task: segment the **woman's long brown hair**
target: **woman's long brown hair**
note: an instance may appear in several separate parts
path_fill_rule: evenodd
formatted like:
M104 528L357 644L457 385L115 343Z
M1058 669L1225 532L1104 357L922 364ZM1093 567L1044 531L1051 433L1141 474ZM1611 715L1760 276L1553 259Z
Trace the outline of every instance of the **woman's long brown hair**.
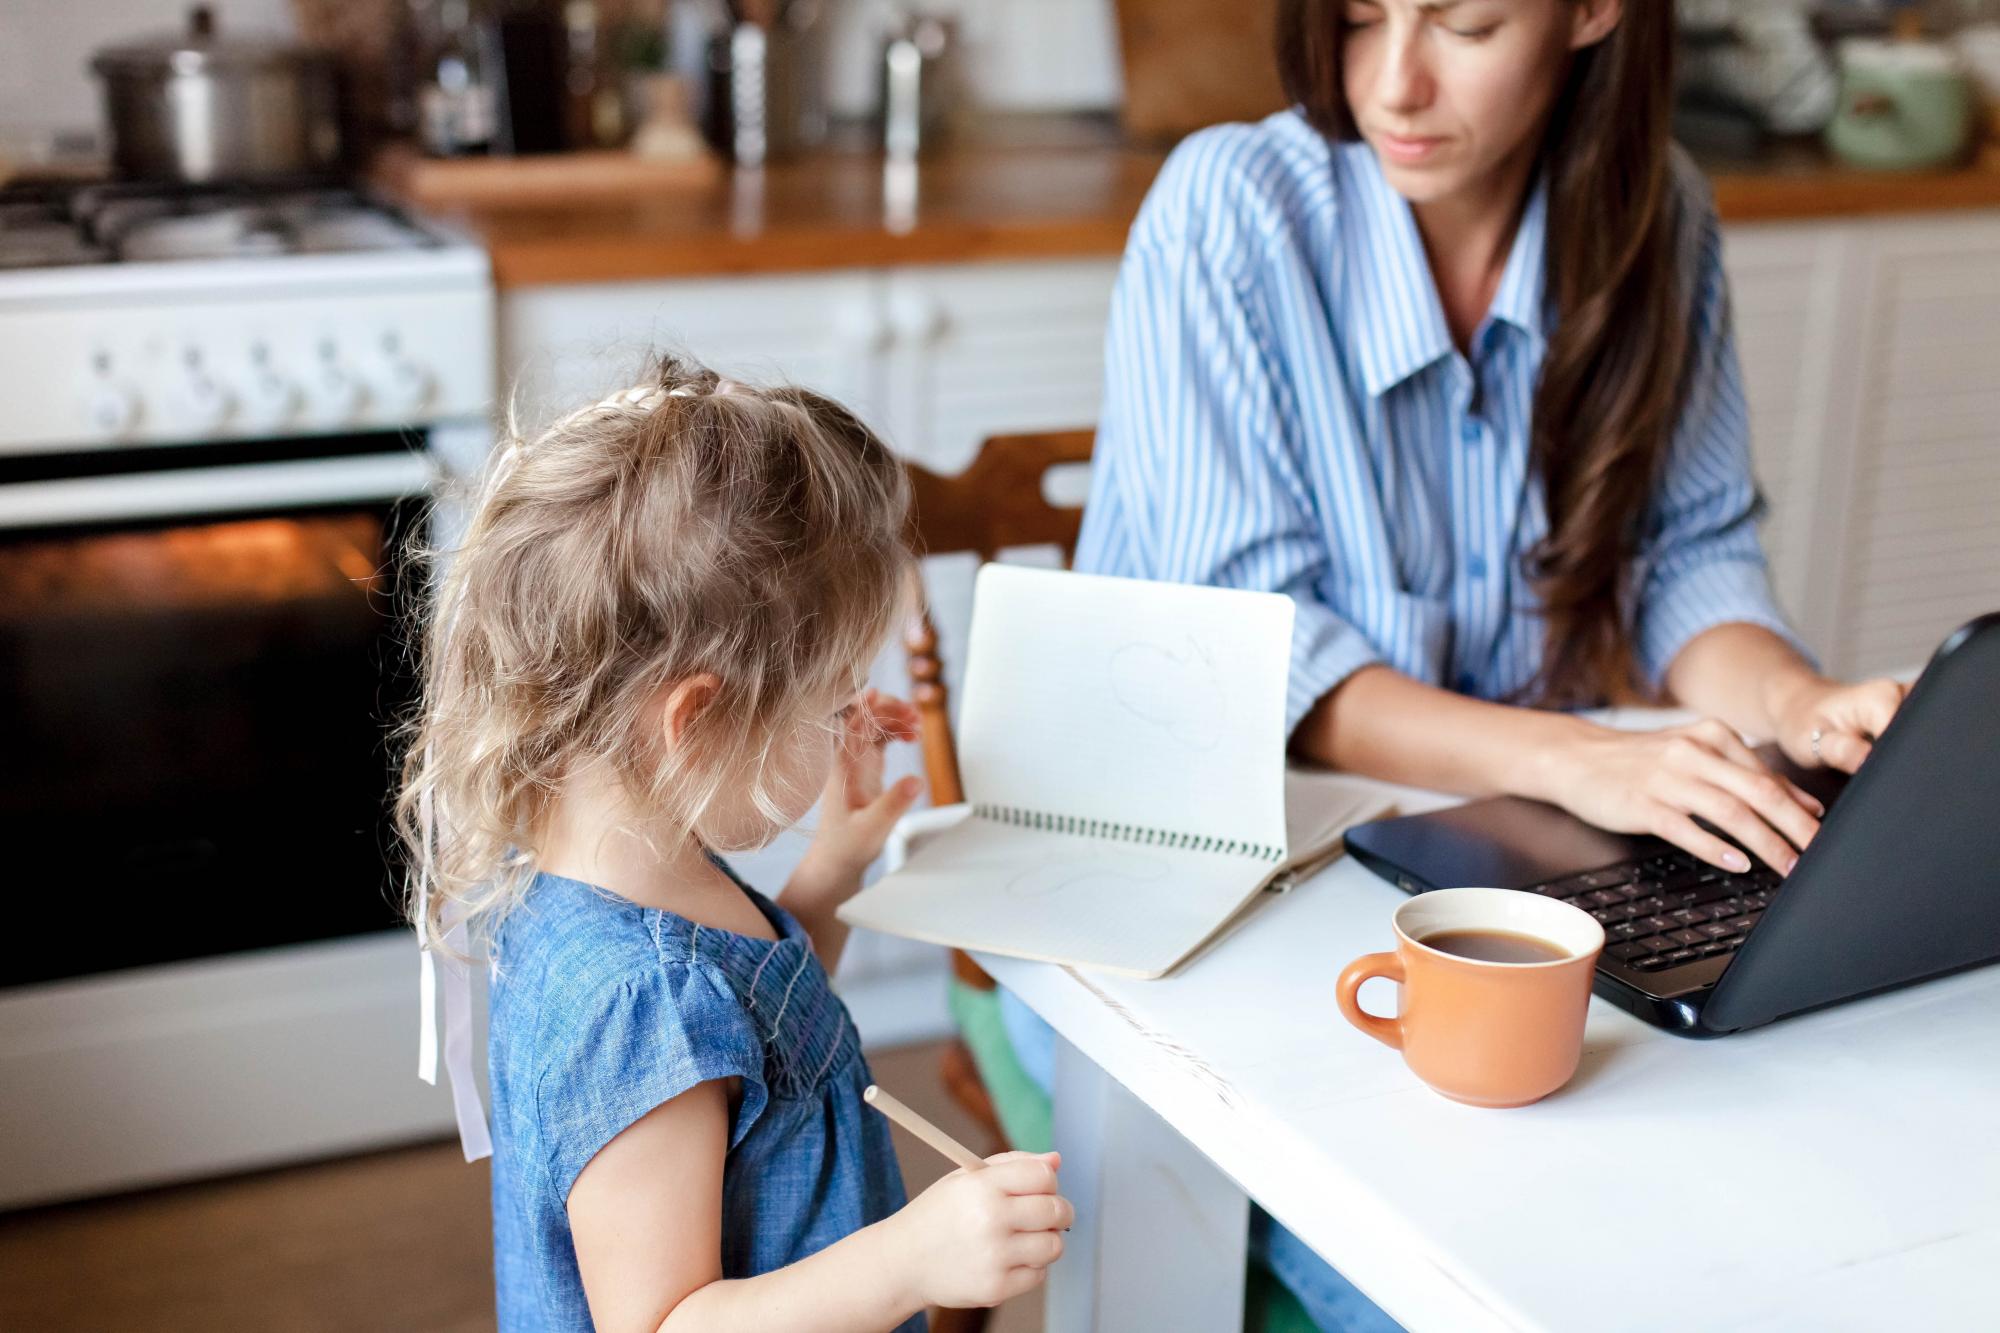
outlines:
M1686 395L1689 359L1687 284L1676 263L1677 205L1671 188L1672 6L1665 0L1626 0L1622 21L1608 38L1574 57L1545 135L1542 157L1550 188L1546 273L1556 313L1532 407L1531 461L1545 491L1550 531L1527 557L1545 617L1545 661L1529 694L1540 703L1569 707L1637 694L1626 584L1645 508ZM1286 91L1321 133L1339 141L1358 138L1342 79L1343 0L1279 0L1277 56Z

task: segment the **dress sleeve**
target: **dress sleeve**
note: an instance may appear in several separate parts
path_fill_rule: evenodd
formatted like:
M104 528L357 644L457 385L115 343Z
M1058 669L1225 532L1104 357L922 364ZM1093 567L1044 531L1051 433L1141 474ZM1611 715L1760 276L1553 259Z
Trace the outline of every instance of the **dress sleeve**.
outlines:
M1106 390L1076 567L1089 572L1288 594L1296 606L1286 715L1288 732L1320 698L1360 667L1381 659L1366 637L1327 605L1317 591L1332 558L1314 517L1289 387L1275 365L1265 323L1213 244L1182 230L1175 212L1196 206L1185 197L1194 188L1170 171L1164 174L1124 260L1108 327Z
M1676 657L1697 635L1724 623L1749 623L1770 629L1810 656L1776 605L1757 528L1765 507L1753 475L1749 447L1749 420L1730 316L1717 221L1704 196L1692 254L1696 279L1690 334L1694 364L1685 408L1643 528L1635 636L1639 665L1656 691Z
M742 1141L767 1101L762 1046L750 1021L724 979L704 964L663 964L593 981L562 998L560 1016L550 1018L544 1034L544 1065L537 1084L536 1107L548 1168L557 1197L565 1199L582 1169L604 1146L651 1110L706 1081L734 1077L741 1080L741 1098L730 1132L730 1147ZM553 994L544 1003L559 1003Z

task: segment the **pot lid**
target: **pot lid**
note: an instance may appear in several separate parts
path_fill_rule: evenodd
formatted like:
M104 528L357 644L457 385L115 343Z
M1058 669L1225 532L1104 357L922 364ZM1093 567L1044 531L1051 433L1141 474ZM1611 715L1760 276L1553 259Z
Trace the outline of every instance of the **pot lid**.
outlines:
M225 36L218 32L213 11L207 4L191 7L185 30L118 44L101 49L93 56L92 69L101 75L124 72L163 72L193 74L209 70L265 68L315 62L325 59L323 53L274 36Z

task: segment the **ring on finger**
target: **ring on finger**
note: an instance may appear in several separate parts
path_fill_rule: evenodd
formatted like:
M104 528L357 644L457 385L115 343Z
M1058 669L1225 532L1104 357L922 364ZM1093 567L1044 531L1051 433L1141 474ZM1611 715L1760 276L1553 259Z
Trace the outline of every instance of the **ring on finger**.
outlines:
M1824 735L1822 728L1814 727L1810 736L1810 749L1815 762L1822 765L1825 763L1821 748Z

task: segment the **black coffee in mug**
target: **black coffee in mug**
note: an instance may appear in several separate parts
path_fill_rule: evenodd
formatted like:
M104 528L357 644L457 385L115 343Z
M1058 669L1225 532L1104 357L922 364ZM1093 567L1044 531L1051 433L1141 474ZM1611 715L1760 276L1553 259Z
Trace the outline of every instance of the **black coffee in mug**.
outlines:
M1419 943L1444 953L1477 961L1515 964L1552 962L1570 957L1569 951L1543 938L1509 931L1482 929L1459 929L1443 931L1422 937Z

